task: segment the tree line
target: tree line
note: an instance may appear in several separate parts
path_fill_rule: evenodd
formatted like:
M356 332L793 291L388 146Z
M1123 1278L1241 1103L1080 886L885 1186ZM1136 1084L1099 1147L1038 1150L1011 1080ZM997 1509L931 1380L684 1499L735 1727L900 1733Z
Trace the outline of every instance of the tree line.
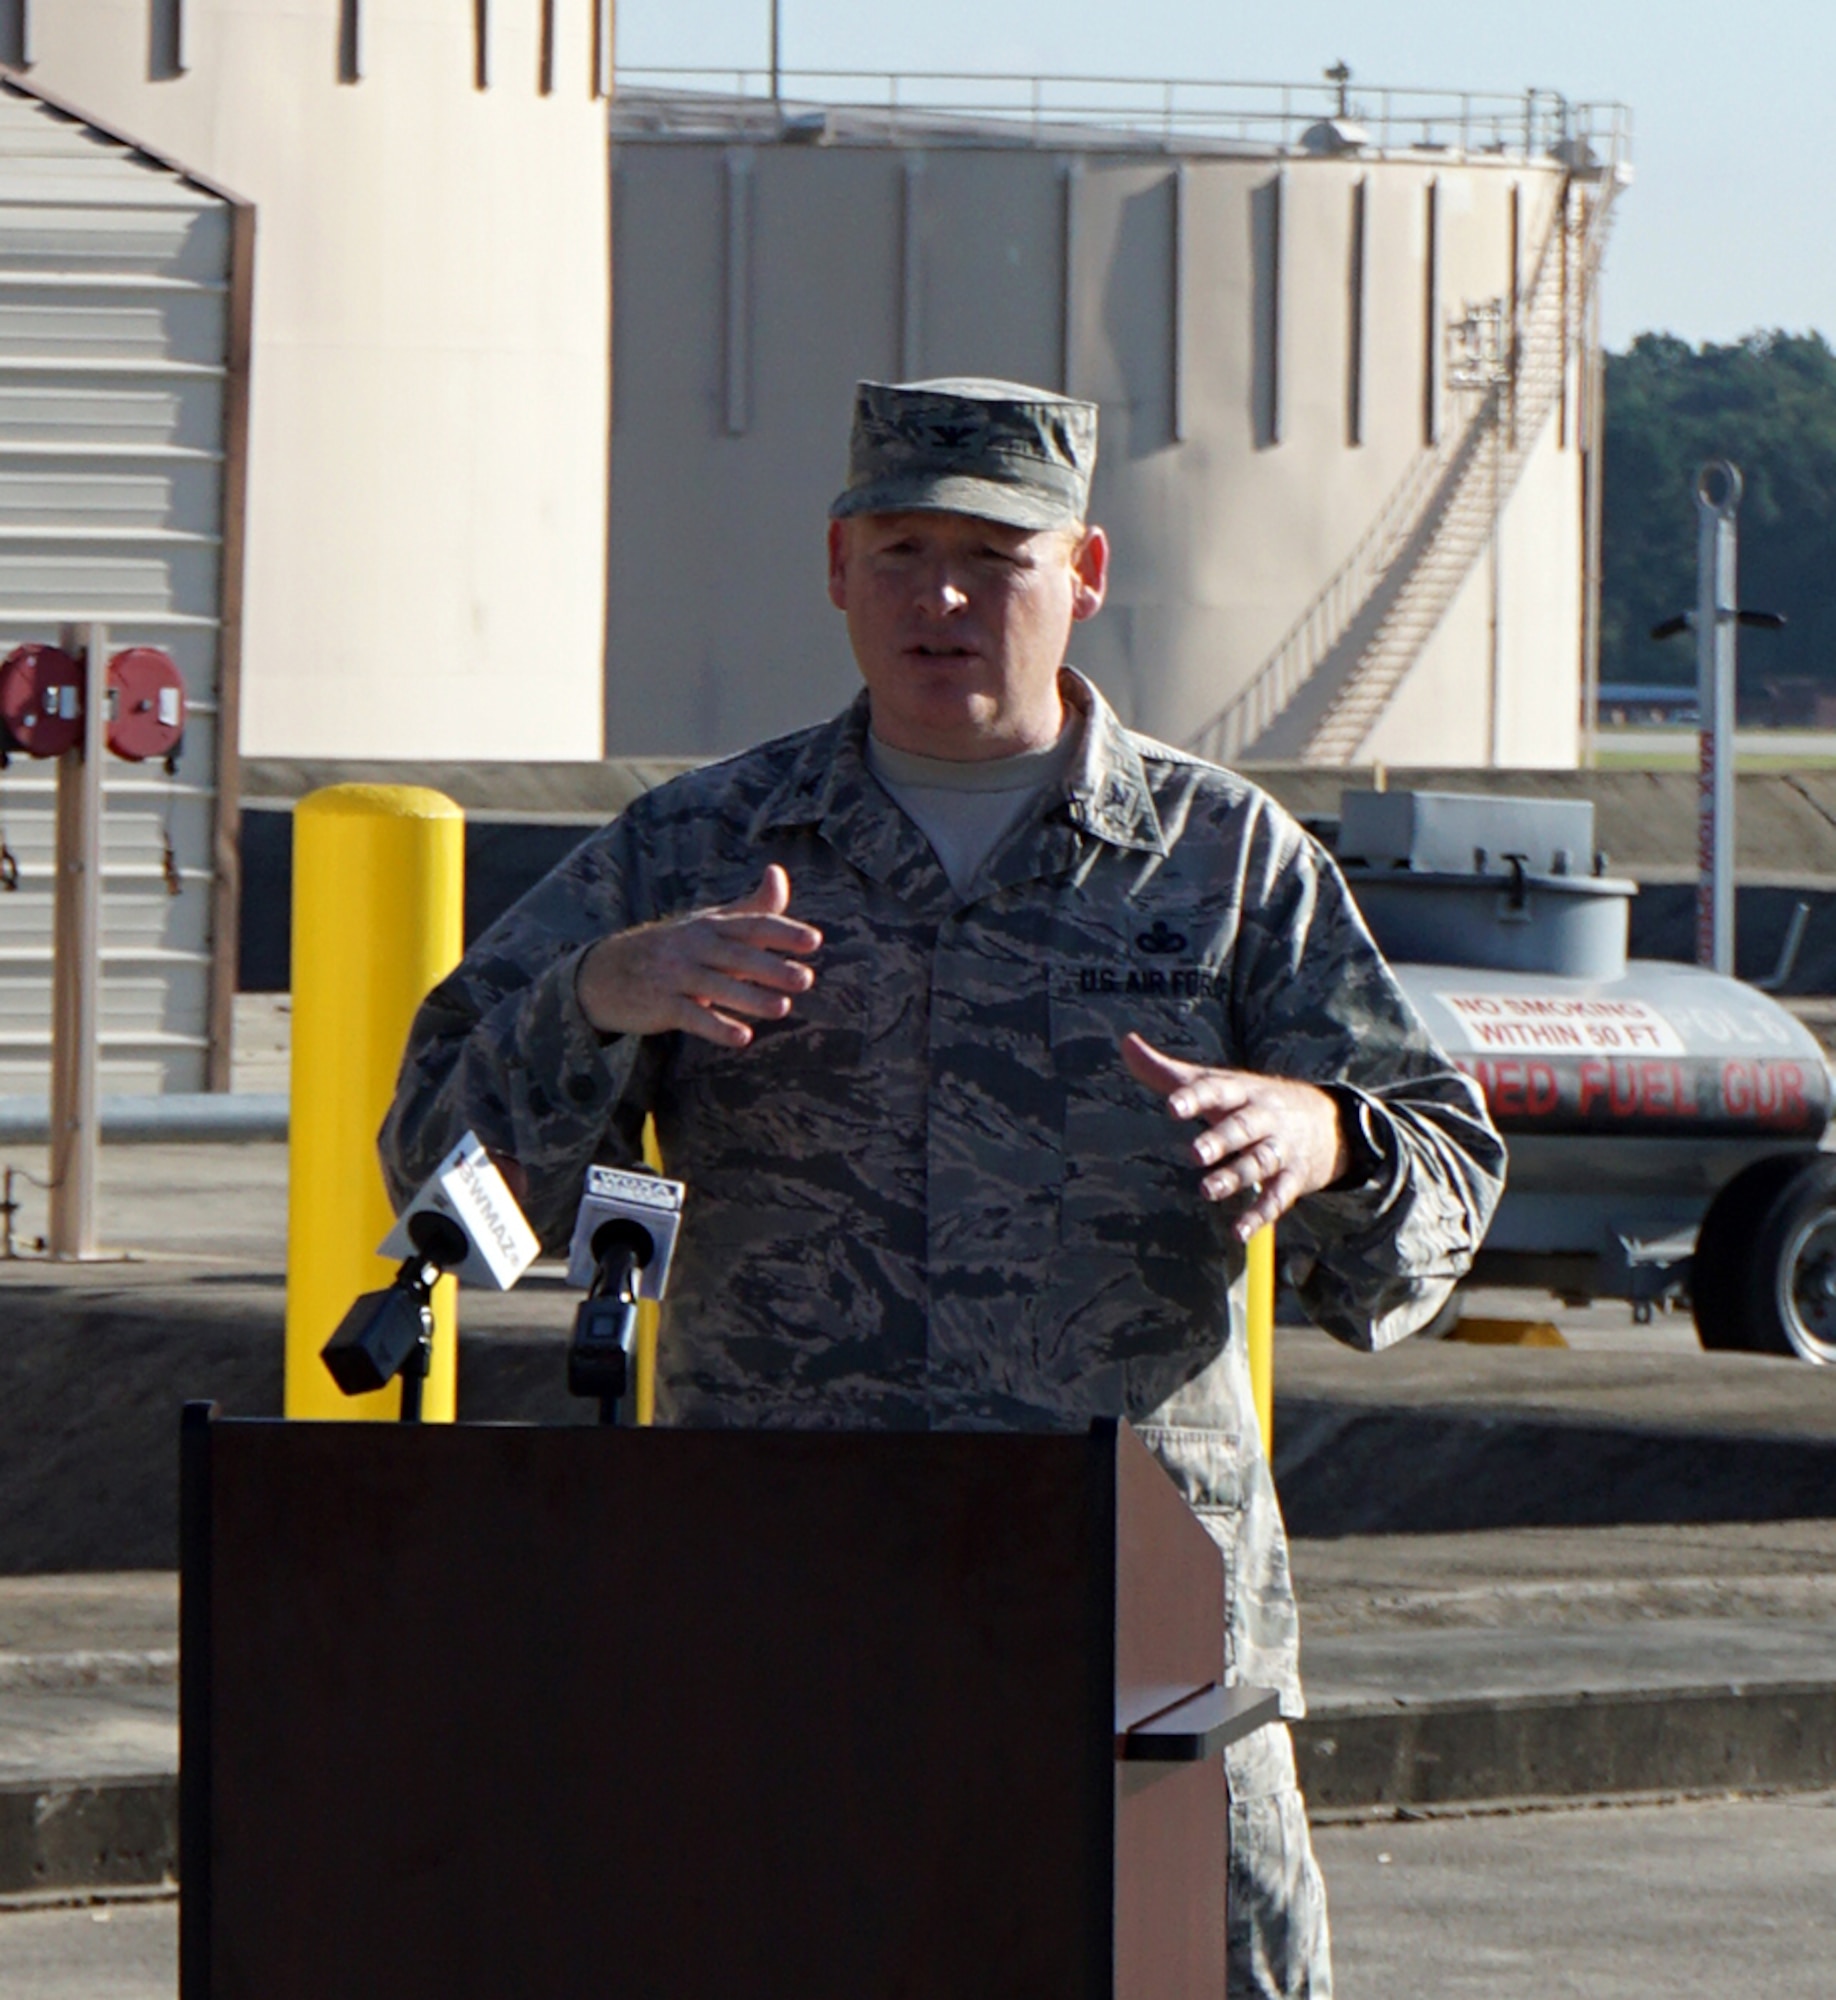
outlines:
M1695 474L1705 460L1725 457L1739 466L1745 484L1739 519L1739 596L1745 607L1783 612L1790 622L1783 632L1742 634L1742 687L1777 678L1806 678L1836 685L1836 353L1820 334L1770 331L1729 344L1694 346L1670 334L1641 333L1625 353L1606 355L1600 678L1608 682L1691 682L1694 651L1688 638L1650 641L1651 625L1694 604L1696 585Z

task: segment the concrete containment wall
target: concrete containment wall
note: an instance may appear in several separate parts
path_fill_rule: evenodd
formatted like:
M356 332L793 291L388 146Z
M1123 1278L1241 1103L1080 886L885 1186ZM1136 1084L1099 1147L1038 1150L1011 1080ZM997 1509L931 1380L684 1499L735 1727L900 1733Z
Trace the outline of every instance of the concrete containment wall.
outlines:
M147 0L62 0L32 7L29 80L251 200L258 208L242 741L256 755L581 758L601 749L609 257L604 88L611 49L607 0L369 0L348 10L337 0L192 0L150 13Z
M1118 548L1111 602L1073 650L1129 720L1159 736L1232 757L1300 756L1317 717L1289 700L1253 729L1218 723L1348 563L1372 625L1413 530L1435 542L1456 474L1467 484L1456 595L1350 752L1400 762L1571 764L1576 760L1582 628L1581 500L1573 301L1559 298L1572 176L1548 151L1397 150L1322 157L1291 147L1080 144L1076 131L871 130L861 121L777 132L750 110L701 101L692 121L632 92L615 109L616 378L611 493L607 743L612 754L716 754L831 711L857 684L842 630L823 593L822 516L841 480L851 382L971 371L1035 381L1099 399L1103 439L1092 507ZM1531 292L1543 272L1544 391L1518 397L1525 435L1493 446L1474 429L1532 334ZM1506 330L1459 387L1460 319L1485 303ZM1313 681L1317 711L1356 663L1342 646ZM1500 453L1497 529L1483 513L1486 450ZM1382 522L1392 539L1359 553Z

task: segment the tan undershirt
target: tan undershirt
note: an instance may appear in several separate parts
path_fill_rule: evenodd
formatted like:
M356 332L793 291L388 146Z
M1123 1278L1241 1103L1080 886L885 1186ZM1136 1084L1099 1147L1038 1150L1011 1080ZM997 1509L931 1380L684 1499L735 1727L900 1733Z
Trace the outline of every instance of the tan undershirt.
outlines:
M896 749L869 733L866 756L870 771L926 836L958 897L966 898L996 846L1046 790L1060 782L1076 756L1084 720L1076 710L1068 709L1063 729L1054 745L1005 758L980 761L943 760Z

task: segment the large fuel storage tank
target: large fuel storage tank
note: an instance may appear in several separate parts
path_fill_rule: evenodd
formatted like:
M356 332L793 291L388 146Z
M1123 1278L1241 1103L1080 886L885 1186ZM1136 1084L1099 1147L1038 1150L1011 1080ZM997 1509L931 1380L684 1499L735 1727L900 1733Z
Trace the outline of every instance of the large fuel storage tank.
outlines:
M612 754L720 755L834 712L858 686L844 631L824 592L823 515L842 482L852 382L972 373L1034 382L1098 401L1102 438L1092 506L1116 549L1110 599L1072 654L1135 728L1221 761L1573 766L1590 642L1590 497L1597 491L1596 285L1613 191L1627 171L1624 110L1559 99L1377 91L1338 106L1328 88L1184 84L1105 86L1088 79L979 78L974 109L939 100L971 79L811 79L842 103L655 87L627 76L614 106L614 314L606 742Z
M1479 1258L1479 1280L1647 1303L1687 1291L1703 1344L1836 1362L1836 1158L1821 1149L1832 1118L1832 1076L1816 1038L1785 1008L1753 986L1685 964L1627 959L1630 880L1613 877L1595 848L1592 802L1348 790L1335 834L1339 860L1370 927L1432 1033L1480 1088L1510 1150L1506 1192Z

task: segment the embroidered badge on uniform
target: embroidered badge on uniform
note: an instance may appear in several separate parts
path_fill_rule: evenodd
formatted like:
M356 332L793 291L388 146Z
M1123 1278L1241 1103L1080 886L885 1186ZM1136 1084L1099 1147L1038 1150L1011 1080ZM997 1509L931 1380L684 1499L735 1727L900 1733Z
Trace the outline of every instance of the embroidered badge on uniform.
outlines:
M1150 930L1138 935L1135 941L1139 950L1148 955L1168 955L1185 950L1189 944L1186 935L1170 928L1164 918L1157 917Z

